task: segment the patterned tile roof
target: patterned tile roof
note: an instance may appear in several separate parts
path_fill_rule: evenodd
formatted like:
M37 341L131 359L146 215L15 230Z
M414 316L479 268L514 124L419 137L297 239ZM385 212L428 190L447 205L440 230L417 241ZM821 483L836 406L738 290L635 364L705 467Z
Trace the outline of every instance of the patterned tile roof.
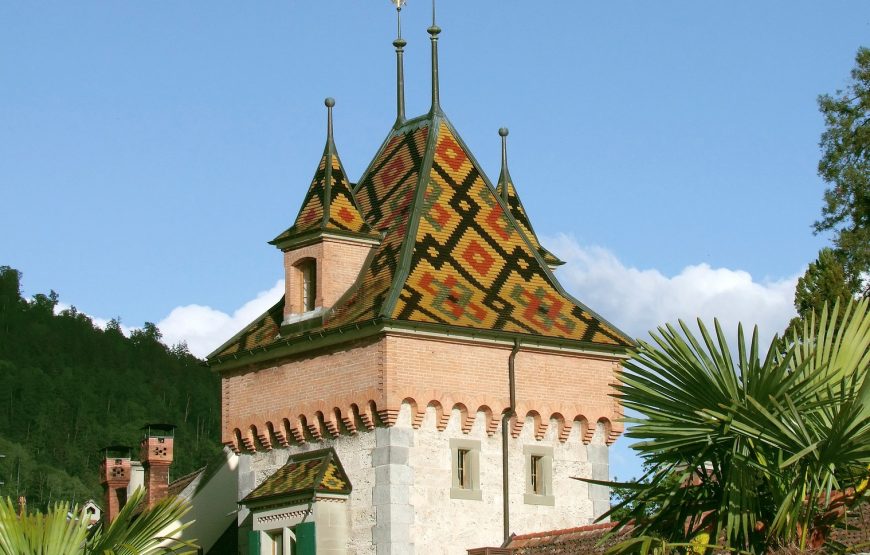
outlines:
M280 327L283 318L284 300L283 296L281 300L219 348L206 358L229 356L242 352L266 346L272 343L279 337Z
M330 136L319 165L293 226L270 242L280 246L296 238L317 231L371 235L371 230L364 220L357 206L344 170L333 141Z
M601 540L614 527L616 523L602 523L567 529L549 531L520 535L513 535L506 547L513 555L590 555L604 553L608 548L625 539L631 530L631 526L624 527L613 537L609 540L600 544Z
M409 125L392 134L385 143L355 190L355 195L366 219L374 229L383 232L383 237L372 258L369 267L365 268L357 287L341 306L336 307L329 324L336 326L370 319L385 315L390 293L394 290L403 251L413 246L408 239L414 201L418 195L421 170L423 168L431 122L425 120L419 125Z
M286 464L271 475L241 501L243 503L281 497L289 497L305 495L312 495L316 493L349 494L352 488L351 483L340 462L334 449L330 448L291 456Z
M550 252L541 245L535 233L522 203L519 197L513 181L506 165L502 169L496 191L497 195L506 203L512 216L531 244L542 256L547 264L551 266L557 266L565 263Z
M414 247L407 249L410 259L409 272L394 287L401 288L395 305L390 307L389 315L392 319L445 324L527 334L616 346L629 344L623 335L562 290L536 250L484 177L482 172L446 118L436 117L437 131L428 141L432 146L428 176L420 185L419 203L415 208L414 228L408 233Z
M509 178L501 194L491 185L451 124L441 112L412 120L391 131L351 195L369 230L380 234L381 239L352 289L325 315L321 331L380 320L453 326L581 342L615 348L630 346L631 339L564 291L547 266L561 262L541 247ZM283 300L209 358L215 358L270 345L278 336ZM315 221L318 213L315 202L312 214ZM300 219L308 212L303 208Z
M505 546L505 550L512 555L595 555L605 553L610 547L629 538L634 527L630 524L626 525L611 537L603 541L604 537L613 529L616 523L601 523L581 527L511 536L510 542ZM845 548L844 553L864 552L870 541L870 503L864 502L851 510L848 519L844 522L840 522L831 530L830 539L833 544L839 544ZM769 551L770 555L788 555L800 553L811 553L820 555L832 551L826 548L805 551L785 546ZM717 550L713 553L724 555L729 552Z

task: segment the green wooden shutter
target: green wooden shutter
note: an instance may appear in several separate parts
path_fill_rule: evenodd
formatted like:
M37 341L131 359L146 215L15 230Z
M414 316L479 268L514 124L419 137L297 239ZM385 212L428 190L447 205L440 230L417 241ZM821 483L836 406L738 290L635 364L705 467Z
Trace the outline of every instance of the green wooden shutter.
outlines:
M248 551L249 555L260 555L261 551L261 539L260 532L252 530L248 532Z
M315 522L304 522L295 526L294 530L296 537L296 551L297 555L316 555L315 526Z

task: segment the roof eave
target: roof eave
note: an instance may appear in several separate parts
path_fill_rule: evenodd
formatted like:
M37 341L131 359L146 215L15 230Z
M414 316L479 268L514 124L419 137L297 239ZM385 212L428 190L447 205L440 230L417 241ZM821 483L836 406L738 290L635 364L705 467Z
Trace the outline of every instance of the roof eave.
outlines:
M283 251L302 247L315 242L322 238L334 237L348 239L365 243L376 245L380 242L381 238L380 234L372 232L358 232L336 229L326 229L321 226L315 229L291 233L286 235L283 233L268 243Z

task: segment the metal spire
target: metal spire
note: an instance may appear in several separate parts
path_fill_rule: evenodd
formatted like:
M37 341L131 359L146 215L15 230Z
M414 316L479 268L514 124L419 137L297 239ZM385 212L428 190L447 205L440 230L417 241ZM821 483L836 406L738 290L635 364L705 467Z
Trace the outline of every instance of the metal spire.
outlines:
M333 108L335 105L335 101L332 97L327 97L324 102L324 103L328 110L328 118L327 141L327 145L334 145L333 134Z
M436 23L435 0L432 0L432 26L427 30L430 35L432 43L432 104L431 113L440 112L440 99L439 84L438 61L438 36L441 30Z
M401 125L405 120L404 72L403 65L403 54L406 43L401 34L401 10L405 0L390 0L396 4L397 12L397 38L392 42L396 49L397 63L397 115L396 126Z
M502 187L502 196L504 201L508 201L508 182L510 181L508 168L507 155L507 137L510 133L507 127L501 127L498 132L501 138L502 148L502 163L500 179L499 180Z

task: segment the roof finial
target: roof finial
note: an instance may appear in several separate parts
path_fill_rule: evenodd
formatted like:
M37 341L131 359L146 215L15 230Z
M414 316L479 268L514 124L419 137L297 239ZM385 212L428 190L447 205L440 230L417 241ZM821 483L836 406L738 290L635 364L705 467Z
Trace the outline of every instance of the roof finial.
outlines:
M324 102L324 103L328 110L328 118L327 141L329 144L333 144L333 108L335 105L335 100L331 97L327 97Z
M510 133L507 127L501 127L498 132L502 143L502 164L501 173L499 181L502 188L502 194L503 200L508 201L508 189L507 184L510 179L509 177L507 157L507 137Z
M403 53L406 42L402 37L401 32L401 10L406 0L389 0L396 5L397 13L397 38L392 42L396 49L397 61L397 117L396 126L401 125L405 120L404 76L403 63Z
M431 37L432 45L432 113L439 112L440 108L439 75L438 74L438 48L437 41L441 30L436 23L435 0L432 0L432 26L427 30Z

